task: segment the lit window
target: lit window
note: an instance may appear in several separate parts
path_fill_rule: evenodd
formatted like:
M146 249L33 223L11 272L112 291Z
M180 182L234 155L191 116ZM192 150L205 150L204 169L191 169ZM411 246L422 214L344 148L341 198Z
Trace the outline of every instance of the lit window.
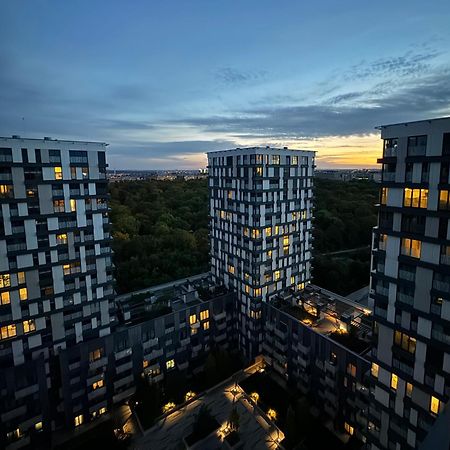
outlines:
M289 253L289 245L287 245L283 247L283 252L286 257Z
M379 370L379 365L375 363L372 363L371 370L371 374L376 378L378 378Z
M248 285L244 285L244 289L246 294L249 294L250 292L250 286Z
M19 294L20 300L27 300L28 298L27 288L20 288L19 290Z
M190 314L189 321L190 325L192 325L196 323L197 321L196 314L192 314L191 316Z
M440 407L440 400L437 398L433 396L431 396L430 405L430 412L436 415L439 413Z
M283 246L288 246L289 244L289 236L284 236L283 239Z
M106 407L103 407L98 410L98 414L101 415L105 413L106 413L107 409Z
M281 274L279 270L278 270L274 272L274 278L275 280L279 280L281 276Z
M57 167L59 166L55 167L54 168L54 175L56 180L61 180L63 178L62 173L62 167Z
M345 421L344 427L345 425L345 430L349 435L353 435L354 433L354 427L353 427L346 422Z
M387 204L388 188L384 187L382 187L381 190L381 198L380 202L382 205L386 205Z
M94 390L102 388L104 385L104 381L105 380L101 379L97 381L92 384L92 389Z
M19 286L21 284L25 284L26 280L25 279L25 273L23 272L18 272L17 277L18 275L18 282Z
M76 200L74 199L70 199L70 208L71 212L75 212L76 210Z
M295 276L291 276L290 281L292 286L293 285L295 284Z
M262 291L261 288L255 288L254 291L254 295L255 297L259 297L262 295Z
M255 239L259 238L260 236L260 230L256 229L253 229L252 232L252 238Z
M41 422L37 422L34 427L35 429L35 431L41 431L43 427L43 423Z
M272 164L276 165L280 164L280 156L278 155L272 155Z
M398 383L398 376L396 374L392 374L391 377L391 388L395 390L397 389Z
M267 257L268 259L272 259L273 253L273 252L274 251L271 250L267 251Z
M400 347L404 350L410 353L414 354L416 349L416 339L407 335L406 333L403 333L399 331L395 331L394 339L395 345L396 345Z
M0 304L3 305L10 304L10 294L7 290L6 292L2 292L0 296Z
M291 165L298 165L298 157L296 156L292 156L291 159Z
M143 362L143 367L144 369L148 367L149 365L149 361L144 359Z
M63 271L64 275L69 275L70 273L70 264L66 264L64 265L63 266Z
M235 270L234 266L230 265L228 265L228 272L232 274L236 273L235 272Z
M257 176L262 176L263 172L263 168L259 166L256 168L256 172Z
M209 321L207 321L203 323L203 328L204 330L208 330L210 327Z
M32 319L28 319L30 320L23 321L23 325L24 333L27 333L32 332L36 330L35 321Z
M405 188L404 191L404 203L403 203L405 207L410 207L421 208L426 209L428 201L428 189L417 189Z
M421 252L421 241L407 238L403 238L402 240L401 249L401 254L409 256L416 258L420 258Z
M74 424L76 428L77 427L83 424L84 418L83 420L83 415L81 414L77 416L76 416L74 420Z
M175 363L174 359L173 359L166 361L166 367L167 369L171 369L175 367Z
M67 242L67 234L65 233L61 234L56 235L56 240L57 244L66 244Z
M11 325L2 326L0 329L0 336L2 340L16 336L16 325L14 324L9 324Z
M412 395L413 385L411 383L407 382L406 385L406 395L407 397L411 397Z
M249 228L245 227L244 226L243 231L244 236L249 236Z
M87 167L82 167L81 172L82 170L82 175L83 179L85 179L89 178L89 168Z
M4 197L2 198L8 197L12 197L12 195L13 187L10 185L5 185L1 184L0 187L0 197Z
M279 234L279 227L280 226L276 225L274 230L274 234L277 235Z
M53 206L54 212L63 212L65 211L65 207L64 200L53 200Z
M76 167L72 167L70 168L71 170L71 179L75 179L77 178L77 174Z
M266 236L270 237L272 234L272 229L271 227L267 227L265 228Z
M100 348L90 352L89 355L89 361L92 362L97 360L101 358L103 354L103 349Z
M9 287L11 286L10 277L10 275L8 274L3 274L1 275L0 276L0 288L4 288Z
M200 312L200 320L205 320L209 318L209 310L204 310Z
M449 210L450 208L450 191L448 190L440 190L439 193L439 210Z
M349 363L347 367L347 373L353 377L356 377L356 366L354 364L350 363Z

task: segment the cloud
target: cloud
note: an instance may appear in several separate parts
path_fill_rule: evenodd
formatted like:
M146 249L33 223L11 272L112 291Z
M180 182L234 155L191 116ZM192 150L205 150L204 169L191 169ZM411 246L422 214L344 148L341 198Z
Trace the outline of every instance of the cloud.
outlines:
M229 67L225 67L218 69L215 73L215 78L224 83L233 85L242 84L255 81L262 80L267 76L267 72L262 70L260 71L252 71L254 72L243 71Z

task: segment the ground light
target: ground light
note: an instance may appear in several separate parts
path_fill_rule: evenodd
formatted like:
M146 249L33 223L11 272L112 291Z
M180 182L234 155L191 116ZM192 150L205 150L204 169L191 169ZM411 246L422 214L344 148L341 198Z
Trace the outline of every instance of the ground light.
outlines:
M256 392L254 392L250 394L250 399L256 404L258 403L260 395Z
M196 396L196 393L192 391L190 391L185 394L185 400L186 402L192 399Z
M163 413L166 413L174 409L176 405L175 404L174 402L168 402L168 403L164 405L162 409Z
M274 409L270 408L267 412L268 417L273 421L277 420L277 413Z

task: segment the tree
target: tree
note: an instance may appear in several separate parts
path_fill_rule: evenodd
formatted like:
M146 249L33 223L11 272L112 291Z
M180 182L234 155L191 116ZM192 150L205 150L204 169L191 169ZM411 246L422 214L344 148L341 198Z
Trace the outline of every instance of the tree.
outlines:
M230 415L228 420L228 424L230 428L234 431L238 431L239 430L239 426L240 416L235 406L234 405L230 413Z

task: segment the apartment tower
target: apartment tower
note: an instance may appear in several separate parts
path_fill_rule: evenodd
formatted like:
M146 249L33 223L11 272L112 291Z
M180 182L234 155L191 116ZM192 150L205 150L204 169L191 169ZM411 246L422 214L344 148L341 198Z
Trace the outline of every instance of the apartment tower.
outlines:
M208 153L210 210L211 272L215 283L224 285L236 292L238 305L239 346L246 357L250 359L260 354L262 334L261 317L261 304L289 288L302 289L311 279L310 268L312 237L312 181L315 152L264 147L253 147Z
M405 449L418 447L450 396L450 181L449 177L450 157L450 118L380 126L384 147L383 157L379 161L382 165L382 179L378 225L374 231L370 299L374 312L375 345L372 354L371 379L372 383L368 438L372 448Z
M63 421L64 409L59 402L58 391L60 387L58 352L82 342L109 334L111 330L111 311L113 307L112 269L108 212L105 152L106 143L65 141L47 138L41 139L24 139L14 135L13 138L0 137L0 193L1 215L0 228L0 377L0 432L3 439L14 441L26 430L29 441L33 444L33 434L43 434L58 425L59 418Z

